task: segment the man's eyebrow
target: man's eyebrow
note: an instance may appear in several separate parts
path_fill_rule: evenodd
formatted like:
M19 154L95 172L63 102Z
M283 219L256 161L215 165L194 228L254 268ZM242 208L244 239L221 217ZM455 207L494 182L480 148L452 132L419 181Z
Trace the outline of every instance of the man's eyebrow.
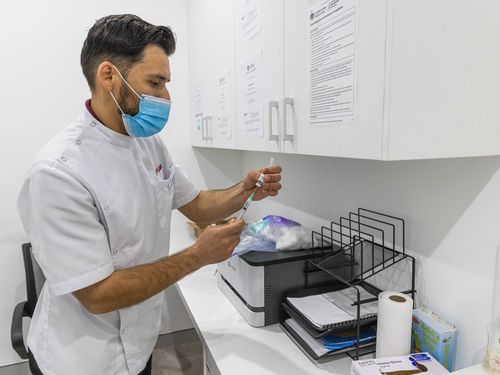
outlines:
M147 75L148 78L154 78L169 82L170 80L169 78L168 80L166 76L165 78L165 76L161 74L154 73L152 74Z

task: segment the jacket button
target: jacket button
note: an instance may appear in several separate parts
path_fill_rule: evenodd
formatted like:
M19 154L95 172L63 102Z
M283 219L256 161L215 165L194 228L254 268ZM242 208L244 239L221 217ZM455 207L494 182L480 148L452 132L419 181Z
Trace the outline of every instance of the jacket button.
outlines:
M79 139L77 139L76 142L77 145L81 145L81 140Z
M103 210L107 210L105 211L109 210L109 206L107 205L106 204L103 208L105 209Z
M96 123L95 122L91 122L90 126L91 124L91 127L95 127L96 125Z
M68 161L67 160L67 158L63 156L62 158L61 156L61 161L64 162Z
M116 255L118 252L116 249L112 251L113 255Z

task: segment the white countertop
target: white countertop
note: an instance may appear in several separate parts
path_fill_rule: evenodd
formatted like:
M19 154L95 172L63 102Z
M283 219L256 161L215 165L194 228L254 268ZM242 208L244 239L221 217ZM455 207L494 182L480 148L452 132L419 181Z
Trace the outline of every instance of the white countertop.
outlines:
M209 350L219 370L222 375L244 374L259 375L278 375L329 374L350 375L351 359L346 356L341 356L333 361L321 364L314 364L281 329L277 324L271 326L259 328L251 327L237 311L231 303L218 288L215 275L216 265L205 267L181 280L177 284L180 294L203 341ZM487 375L480 364L467 368L452 373L459 375Z
M453 374L460 375L487 375L489 374L485 371L483 369L481 364L480 364L470 367L457 371L453 372Z
M181 295L198 331L216 363L221 375L247 374L256 375L278 375L329 374L350 375L351 359L346 356L341 356L337 359L323 364L314 364L277 325L260 328L256 328L249 326L222 292L218 289L215 275L216 265L211 265L203 268L185 278L177 283Z

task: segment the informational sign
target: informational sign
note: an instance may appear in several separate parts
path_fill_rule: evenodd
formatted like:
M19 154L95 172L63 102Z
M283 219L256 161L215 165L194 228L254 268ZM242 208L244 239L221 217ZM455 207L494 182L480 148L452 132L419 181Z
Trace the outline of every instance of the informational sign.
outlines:
M241 81L239 96L241 112L242 136L245 138L258 138L264 135L262 91L262 50L260 52L252 56L241 62L240 67L240 83Z
M229 96L228 88L230 87L231 73L229 68L222 73L217 77L217 86L218 90L217 103L217 137L222 138L231 139L231 131L229 115Z
M204 83L203 81L199 81L195 84L194 93L194 106L195 128L196 132L201 132L203 112L203 99Z
M356 36L357 0L326 0L309 9L310 33L310 53L309 108L310 124L314 125L321 124L326 125L331 124L352 122L355 117Z
M260 33L262 27L261 20L261 5L260 0L240 0L240 32L241 36L244 41L248 41L259 33Z

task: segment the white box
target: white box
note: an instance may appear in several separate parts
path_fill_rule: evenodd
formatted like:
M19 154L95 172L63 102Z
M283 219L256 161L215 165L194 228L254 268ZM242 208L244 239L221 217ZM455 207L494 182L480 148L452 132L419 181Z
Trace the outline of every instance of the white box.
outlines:
M355 361L352 362L351 375L379 375L395 373L396 375L398 371L411 371L412 374L417 374L420 372L413 372L420 370L421 373L427 375L440 375L449 374L449 371L445 368L427 352L421 353L411 354L403 356L361 360Z

